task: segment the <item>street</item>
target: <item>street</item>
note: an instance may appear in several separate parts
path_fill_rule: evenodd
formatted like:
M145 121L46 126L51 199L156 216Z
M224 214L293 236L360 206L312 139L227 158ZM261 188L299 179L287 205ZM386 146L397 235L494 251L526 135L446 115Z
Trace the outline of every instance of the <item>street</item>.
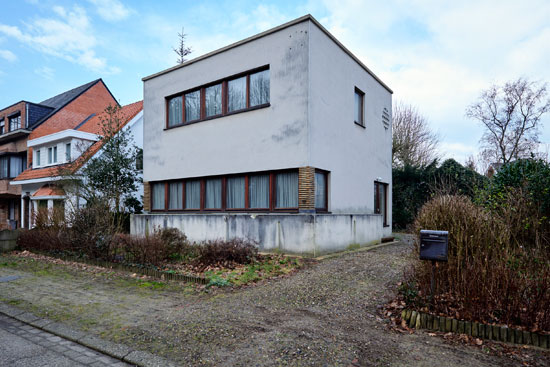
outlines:
M102 354L73 342L54 335L11 318L0 314L0 366L26 367L45 366L66 366L70 367L91 366L97 367L108 366L130 366L130 365L108 356Z

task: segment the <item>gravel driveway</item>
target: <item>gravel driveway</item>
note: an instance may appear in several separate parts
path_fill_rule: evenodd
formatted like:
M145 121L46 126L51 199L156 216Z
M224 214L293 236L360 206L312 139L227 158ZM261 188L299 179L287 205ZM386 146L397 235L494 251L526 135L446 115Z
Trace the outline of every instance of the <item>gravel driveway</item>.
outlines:
M367 251L361 251L329 259L308 267L289 277L276 279L263 284L237 289L219 289L206 293L189 285L172 284L166 285L111 274L76 271L62 266L37 264L25 265L10 263L10 258L1 258L0 274L23 275L19 280L0 284L0 299L38 314L59 320L116 342L120 342L167 357L184 365L233 366L479 366L510 365L516 362L505 357L490 355L475 347L449 344L443 338L430 336L426 333L402 334L388 330L386 323L378 315L377 306L384 304L395 293L395 287L410 259L410 245L401 243Z

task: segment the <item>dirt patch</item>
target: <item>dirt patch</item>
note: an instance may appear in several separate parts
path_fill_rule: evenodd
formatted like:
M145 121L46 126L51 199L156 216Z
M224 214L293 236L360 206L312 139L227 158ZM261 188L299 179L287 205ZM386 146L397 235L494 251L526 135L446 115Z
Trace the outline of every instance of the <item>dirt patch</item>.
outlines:
M0 299L110 339L149 351L177 361L183 365L296 366L336 365L343 366L420 366L424 365L469 366L520 365L519 360L491 353L479 348L454 342L422 332L402 333L391 330L387 321L380 316L382 306L395 295L395 287L410 259L411 246L405 242L369 251L353 253L326 260L286 277L264 281L259 286L205 290L192 285L158 282L104 273L88 273L54 264L44 264L39 261L13 264L13 258L0 258L0 275L23 275L21 279L0 285ZM547 355L533 350L535 364Z

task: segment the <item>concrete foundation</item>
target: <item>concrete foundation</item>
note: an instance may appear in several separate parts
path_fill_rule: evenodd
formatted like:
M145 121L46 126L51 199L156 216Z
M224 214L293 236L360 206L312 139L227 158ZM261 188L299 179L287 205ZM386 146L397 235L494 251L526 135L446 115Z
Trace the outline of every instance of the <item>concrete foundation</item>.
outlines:
M279 251L283 252L317 256L326 253L344 250L351 245L365 245L379 242L382 237L391 235L391 227L383 227L382 215L365 214L233 214L151 214L131 215L131 233L135 235L142 235L153 232L157 228L178 228L192 241L200 242L206 240L244 238L258 241L260 251Z
M17 246L17 240L19 236L20 231L18 230L1 230L0 233L0 253L14 250Z

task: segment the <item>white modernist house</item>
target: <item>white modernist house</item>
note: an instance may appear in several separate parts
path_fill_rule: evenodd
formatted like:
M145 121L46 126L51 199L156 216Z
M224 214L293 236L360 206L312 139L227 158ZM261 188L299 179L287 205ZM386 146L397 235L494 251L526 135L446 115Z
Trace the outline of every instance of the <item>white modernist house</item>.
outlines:
M42 208L51 210L55 208L63 208L66 216L71 208L76 208L85 203L79 198L65 191L58 184L63 178L64 168L76 169L76 175L91 157L102 155L100 130L101 132L102 115L96 115L85 120L74 129L67 129L26 141L32 158L32 167L19 175L9 184L22 186L22 206L24 200L30 200L29 211L22 216L23 220L22 227L29 223L31 228L34 224L35 214ZM133 104L122 107L122 113L127 119L122 129L129 129L137 148L143 148L143 118L142 101ZM137 199L141 199L143 192L143 187L139 184L139 189L133 194Z
M307 15L298 19L144 78L144 173L145 189L144 204L147 214L133 216L131 229L137 235L158 227L177 227L193 240L240 237L258 240L261 249L314 254L342 249L352 244L374 243L391 234L391 128L392 90L311 16Z

